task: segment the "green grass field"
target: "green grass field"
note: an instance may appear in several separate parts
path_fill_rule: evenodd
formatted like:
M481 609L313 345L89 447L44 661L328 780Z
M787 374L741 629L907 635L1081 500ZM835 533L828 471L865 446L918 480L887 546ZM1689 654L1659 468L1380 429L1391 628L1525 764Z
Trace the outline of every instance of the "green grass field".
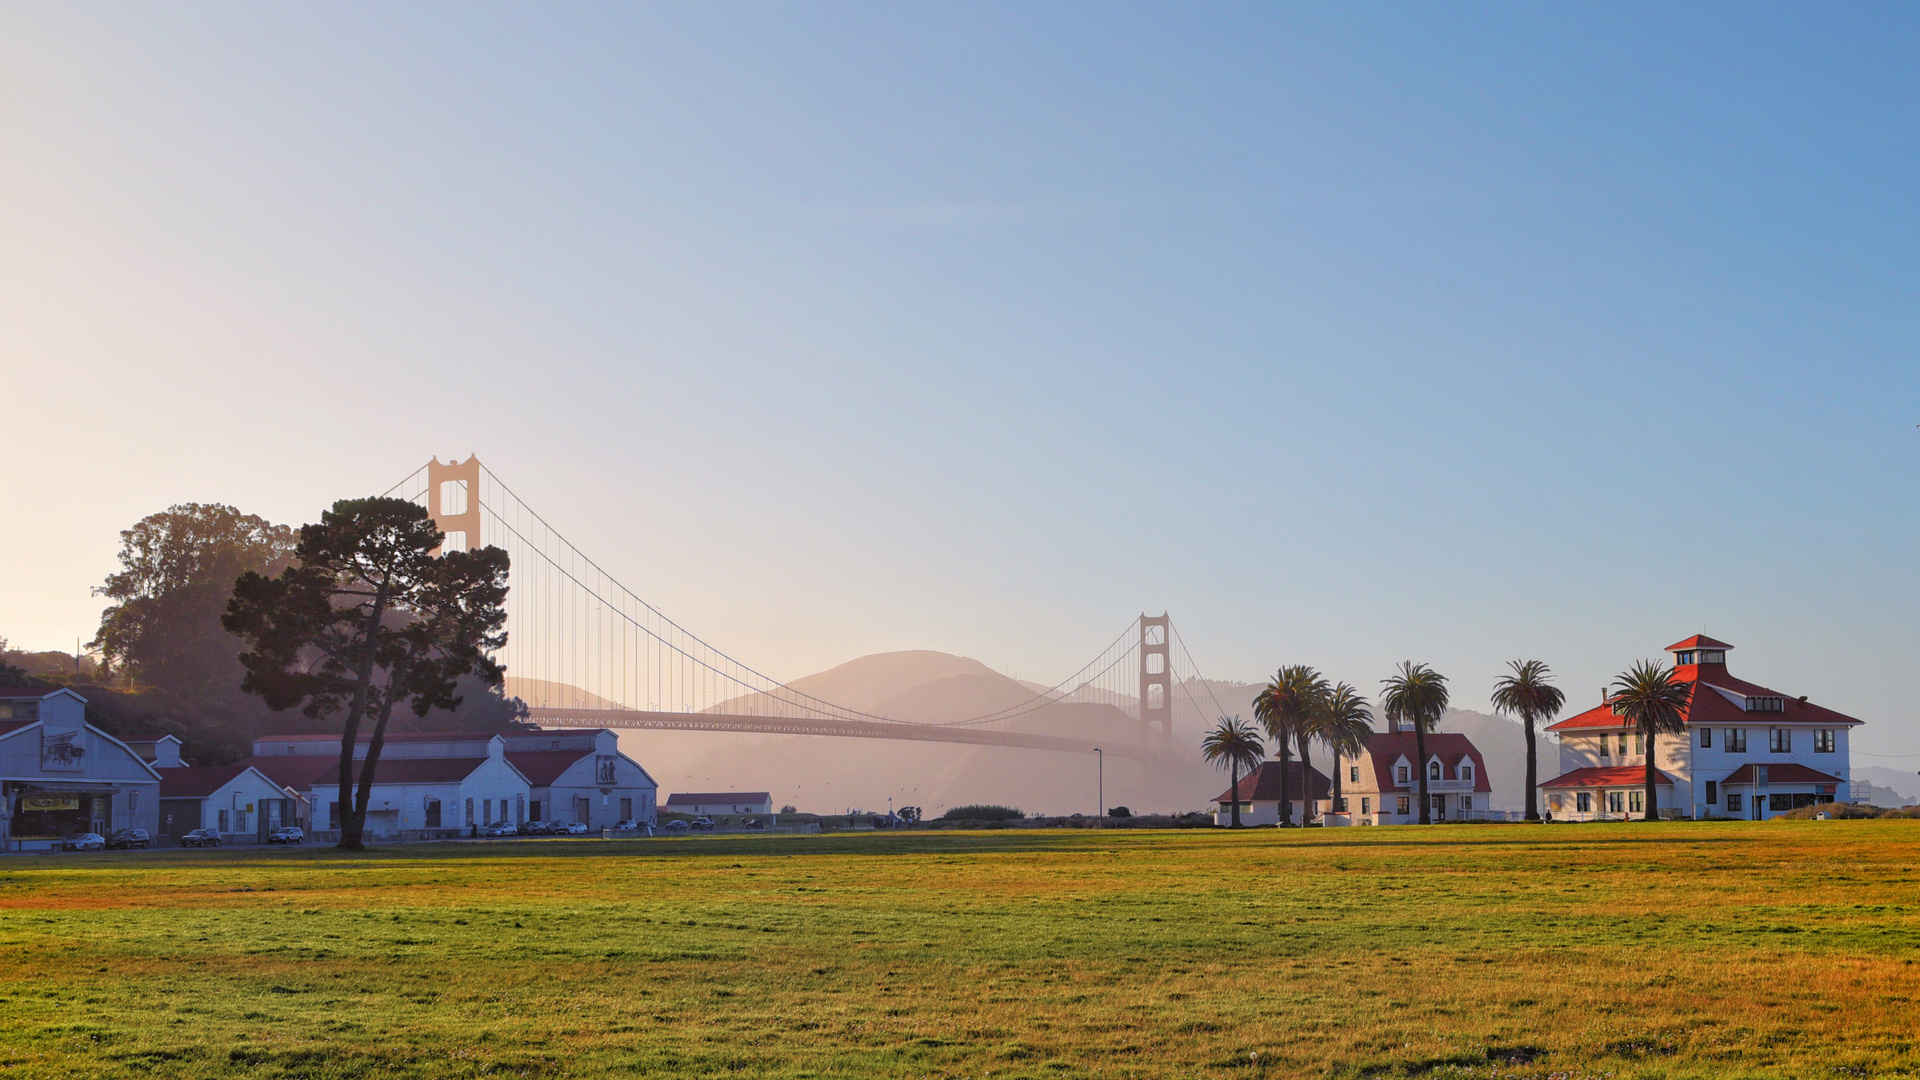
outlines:
M348 857L313 849L0 858L0 1077L881 1076L897 1077L1876 1076L1920 1073L1920 825L1862 821L1171 832L1008 832L439 845Z

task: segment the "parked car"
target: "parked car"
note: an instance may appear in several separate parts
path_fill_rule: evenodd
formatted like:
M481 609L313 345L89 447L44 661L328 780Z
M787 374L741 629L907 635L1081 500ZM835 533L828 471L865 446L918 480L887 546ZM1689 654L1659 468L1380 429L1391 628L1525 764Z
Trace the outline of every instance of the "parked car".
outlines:
M589 832L589 828L587 824L582 822L573 822L565 824L565 833L569 835L584 835Z
M294 826L285 826L276 829L269 833L267 839L269 843L292 844L300 844L304 842L304 833L301 828Z
M514 822L508 821L498 821L482 826L480 830L481 835L495 837L518 835L518 829Z
M115 831L107 838L106 847L114 849L148 849L151 845L151 837L145 829L130 828Z
M747 818L741 823L744 828L749 829L763 829L767 827L767 823L763 820L758 818Z
M715 828L715 821L710 817L703 815L692 820L691 825L693 829L708 830Z
M638 831L641 827L639 823L632 819L626 819L615 823L613 827L614 831Z
M96 851L103 850L106 846L106 839L97 833L87 832L65 839L61 845L63 850L78 851Z
M221 838L218 832L212 829L201 828L192 831L182 836L180 841L183 846L203 847L210 846L218 847L221 843Z
M687 821L682 819L673 819L668 821L664 827L667 832L689 832L691 827Z
M530 820L518 826L519 833L523 835L545 835L551 832L552 821Z

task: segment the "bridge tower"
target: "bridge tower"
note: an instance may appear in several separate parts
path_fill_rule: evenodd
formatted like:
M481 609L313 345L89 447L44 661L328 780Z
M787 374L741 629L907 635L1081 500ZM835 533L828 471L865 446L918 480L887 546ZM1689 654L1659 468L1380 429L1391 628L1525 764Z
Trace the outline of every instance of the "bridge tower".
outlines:
M1158 743L1169 748L1172 742L1172 704L1170 665L1170 620L1167 614L1152 618L1143 613L1139 619L1140 634L1139 715L1142 726L1141 741L1144 746L1155 743L1155 726L1158 725Z
M481 545L480 465L475 454L463 462L448 461L443 465L436 457L428 463L428 510L438 528L447 535L443 550L470 550Z

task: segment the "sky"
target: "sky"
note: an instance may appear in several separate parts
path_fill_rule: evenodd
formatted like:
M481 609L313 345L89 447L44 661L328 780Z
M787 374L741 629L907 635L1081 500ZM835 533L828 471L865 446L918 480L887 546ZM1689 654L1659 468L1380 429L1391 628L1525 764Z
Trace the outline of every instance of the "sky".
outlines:
M479 458L621 582L729 653L786 679L884 649L939 648L1045 683L1067 676L1139 613L1168 611L1207 676L1253 680L1298 661L1370 688L1403 658L1433 663L1476 708L1510 658L1545 659L1580 704L1626 666L1695 631L1732 641L1734 673L1863 718L1854 763L1920 768L1920 724L1908 683L1919 650L1920 340L1920 9L1900 4L1228 4L80 5L0 5L0 384L6 391L0 630L16 647L65 648L94 632L120 529L177 501L217 501L296 525L338 498L381 492L434 456Z

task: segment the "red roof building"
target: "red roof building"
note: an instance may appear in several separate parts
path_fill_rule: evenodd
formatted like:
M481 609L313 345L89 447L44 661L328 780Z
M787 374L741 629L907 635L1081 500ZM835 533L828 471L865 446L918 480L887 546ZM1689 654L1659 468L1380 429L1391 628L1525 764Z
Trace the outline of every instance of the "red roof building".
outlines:
M1848 734L1861 720L1730 674L1726 661L1732 644L1696 634L1666 647L1673 660L1673 680L1689 687L1684 713L1686 734L1663 734L1654 739L1658 812L1667 817L1734 817L1759 819L1807 805L1844 800L1849 796ZM1546 728L1560 738L1560 776L1542 784L1547 812L1559 820L1643 817L1645 748L1643 736L1616 712L1605 694L1600 704Z
M1224 791L1213 800L1216 805L1215 818L1219 824L1231 823L1232 805L1236 797L1240 805L1240 821L1243 826L1276 825L1281 821L1280 809L1282 768L1280 761L1265 761L1239 780L1238 786ZM1330 779L1316 768L1304 768L1298 760L1287 762L1286 781L1291 823L1302 824L1309 794L1317 811L1330 796Z

